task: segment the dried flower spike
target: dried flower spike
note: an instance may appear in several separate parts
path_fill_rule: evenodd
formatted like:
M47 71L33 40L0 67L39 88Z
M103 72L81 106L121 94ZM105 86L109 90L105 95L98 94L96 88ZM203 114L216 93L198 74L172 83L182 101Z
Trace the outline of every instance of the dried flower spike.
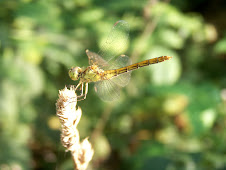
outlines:
M61 125L61 141L63 146L69 151L71 151L75 166L75 169L79 170L83 170L87 168L88 164L91 160L94 153L94 152L90 143L87 138L82 141L82 143L80 143L80 139L79 132L77 128L77 126L80 120L82 114L82 110L80 108L76 109L77 103L77 96L73 87L72 86L69 90L65 87L63 90L59 91L59 99L57 100L56 107L57 110L56 115L59 117Z

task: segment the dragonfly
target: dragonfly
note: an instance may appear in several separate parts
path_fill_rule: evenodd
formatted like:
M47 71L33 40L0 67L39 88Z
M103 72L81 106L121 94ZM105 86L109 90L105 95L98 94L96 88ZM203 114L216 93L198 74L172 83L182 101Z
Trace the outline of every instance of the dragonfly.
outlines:
M94 88L99 97L104 101L112 101L117 100L120 96L120 92L121 88L127 85L130 79L131 75L131 71L153 64L159 63L172 58L171 56L162 56L146 60L133 64L128 56L124 55L120 55L125 49L128 42L129 30L129 25L125 20L120 20L115 23L110 32L106 41L99 52L97 53L87 50L86 51L89 61L89 66L82 68L77 66L70 69L68 73L70 78L75 81L79 79L79 82L75 88L76 91L80 86L81 93L78 97L82 100L86 99L88 91L88 83L95 82Z

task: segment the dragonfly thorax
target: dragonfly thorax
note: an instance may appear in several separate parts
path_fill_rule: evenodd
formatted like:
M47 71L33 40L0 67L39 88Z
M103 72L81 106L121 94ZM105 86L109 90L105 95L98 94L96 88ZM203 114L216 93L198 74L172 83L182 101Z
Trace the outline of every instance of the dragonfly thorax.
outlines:
M72 67L69 71L68 73L70 78L75 81L76 79L77 81L80 77L82 72L82 68L78 67Z

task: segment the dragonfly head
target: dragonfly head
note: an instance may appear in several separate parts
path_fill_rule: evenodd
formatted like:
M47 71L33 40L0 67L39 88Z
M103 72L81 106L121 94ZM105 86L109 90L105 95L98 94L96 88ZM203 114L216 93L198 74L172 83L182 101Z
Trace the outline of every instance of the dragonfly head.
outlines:
M68 73L70 78L75 81L76 79L77 81L80 77L82 70L80 67L72 67L69 71Z

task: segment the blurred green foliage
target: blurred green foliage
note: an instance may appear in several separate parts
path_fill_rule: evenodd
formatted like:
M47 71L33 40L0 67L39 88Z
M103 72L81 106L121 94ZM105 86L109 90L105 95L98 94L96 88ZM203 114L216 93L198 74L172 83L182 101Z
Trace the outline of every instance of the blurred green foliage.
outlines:
M95 155L90 167L94 169L122 169L199 170L226 169L226 88L226 69L225 65L226 45L225 28L221 22L226 10L224 2L212 2L213 8L217 8L216 19L211 21L213 13L204 9L212 9L210 1L206 4L203 0L195 1L188 1L173 0L172 2L128 0L95 1L91 0L69 0L65 1L55 0L1 0L0 5L0 151L0 169L72 169L72 162L69 154L65 154L60 142L59 123L55 115L55 104L59 90L68 85L77 83L70 80L67 74L68 70L71 66L88 66L88 59L85 53L85 48L97 52L105 40L113 24L118 20L126 20L130 25L130 39L126 53L135 62L163 55L173 56L172 60L133 72L130 84L123 89L120 100L113 103L105 103L99 99L90 86L87 99L78 103L84 112L79 126L81 137L89 136L94 145Z

